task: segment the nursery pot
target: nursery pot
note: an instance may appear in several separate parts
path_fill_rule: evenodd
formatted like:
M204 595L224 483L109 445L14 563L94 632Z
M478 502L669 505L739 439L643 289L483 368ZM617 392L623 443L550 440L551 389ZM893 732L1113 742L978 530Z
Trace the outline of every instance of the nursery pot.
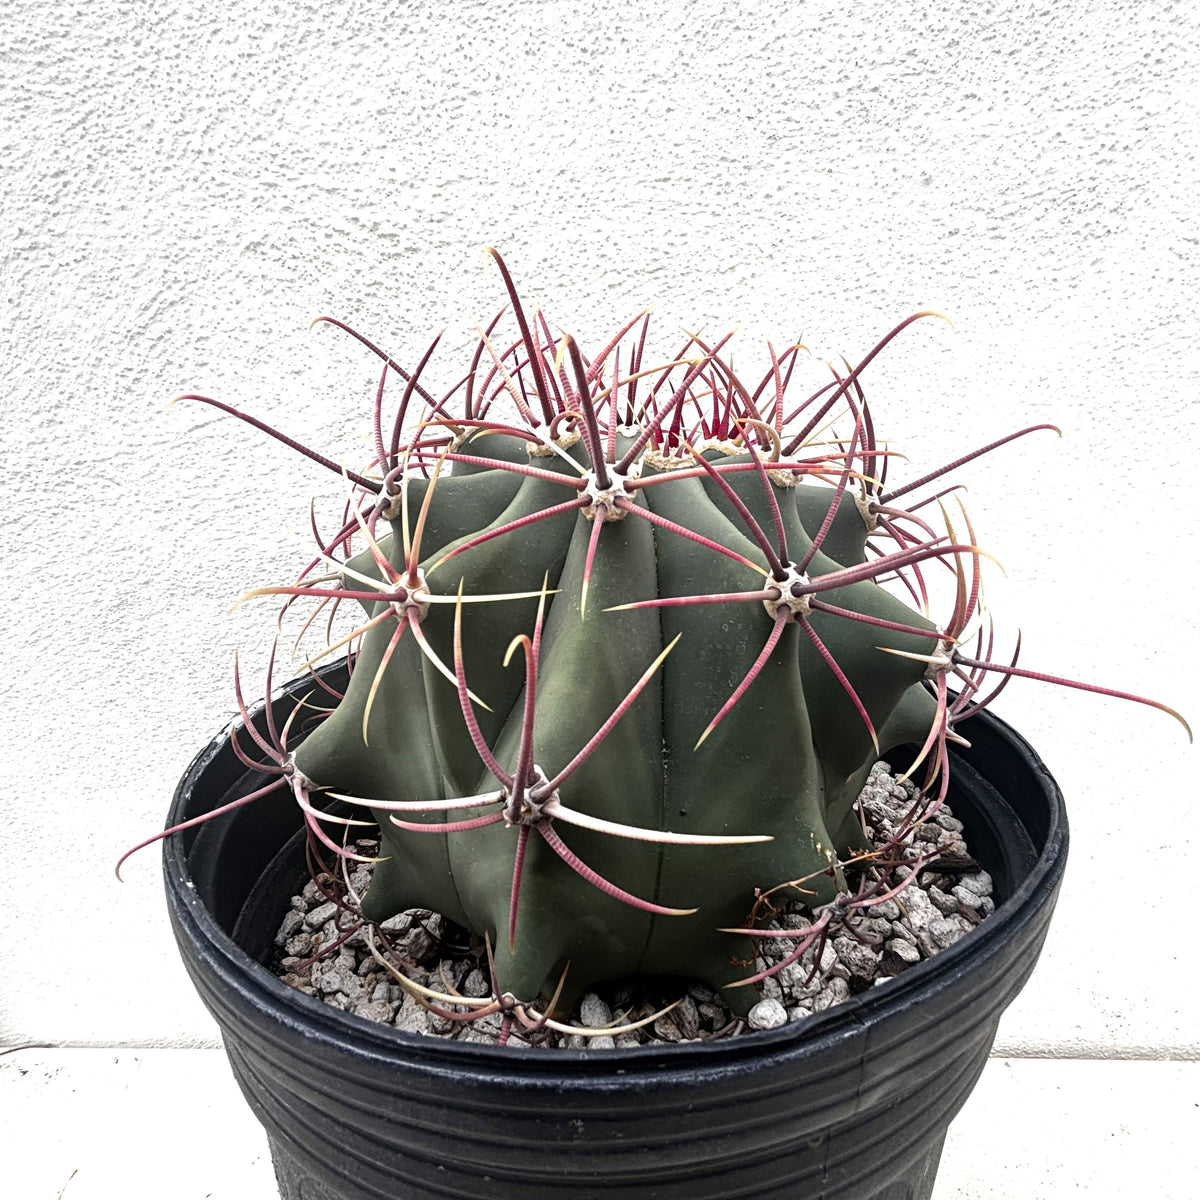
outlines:
M720 1041L618 1050L545 1050L484 1046L410 1034L333 1009L279 982L266 966L275 931L298 884L296 860L284 849L300 828L300 815L289 795L275 793L167 840L163 851L170 916L186 968L219 1026L237 1082L269 1137L281 1195L287 1200L397 1200L401 1198L715 1200L782 1198L793 1200L928 1200L948 1124L965 1101L985 1064L1002 1013L1029 977L1043 942L1064 870L1069 833L1060 790L1034 751L1005 723L985 712L963 727L973 746L953 752L951 803L974 855L994 878L997 911L953 947L841 1005L781 1029ZM236 760L226 729L196 757L176 790L168 822L180 823L261 786ZM310 680L295 683L273 703L280 726Z

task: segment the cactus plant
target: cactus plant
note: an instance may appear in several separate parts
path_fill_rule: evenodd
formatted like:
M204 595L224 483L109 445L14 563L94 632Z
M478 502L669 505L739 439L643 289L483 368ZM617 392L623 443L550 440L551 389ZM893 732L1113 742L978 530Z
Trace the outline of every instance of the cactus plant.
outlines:
M787 394L802 346L776 353L754 389L734 376L725 343L690 336L674 360L650 370L643 362L648 317L641 313L589 360L569 335L555 338L540 311L529 319L501 257L496 256L518 331L511 345L495 344L496 320L480 337L464 381L440 401L420 383L436 343L411 373L337 320L383 359L372 422L374 461L360 474L288 442L344 477L349 495L344 520L293 583L250 592L363 609L348 637L329 639L353 670L343 695L318 679L295 717L308 734L271 727L237 752L268 780L238 805L274 788L291 788L318 854L354 857L341 835L369 813L379 825L382 849L362 913L377 922L414 905L436 910L490 938L498 999L527 1004L565 982L568 994L601 980L637 974L694 976L725 989L736 1011L755 1001L752 942L757 899L785 882L815 909L837 900L842 915L888 894L896 856L871 851L853 803L874 761L893 747L914 742L925 796L910 822L925 819L947 795L947 744L986 702L984 679L1029 675L1166 708L1154 701L993 661L991 636L979 620L982 557L965 514L930 524L947 491L906 501L975 456L1050 425L1020 430L902 488L887 487L889 450L877 441L861 378L870 361L921 312L894 328L856 367L830 368L830 383L796 403ZM952 586L949 612L939 624L926 609L942 577ZM386 383L396 376L404 389L393 421L383 420ZM206 396L186 398L243 414Z

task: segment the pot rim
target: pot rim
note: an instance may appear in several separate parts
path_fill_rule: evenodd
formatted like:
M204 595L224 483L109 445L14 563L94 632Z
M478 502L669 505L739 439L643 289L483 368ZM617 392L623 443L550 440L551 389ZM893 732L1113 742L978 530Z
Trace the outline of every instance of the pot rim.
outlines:
M1043 906L1053 903L1065 866L1069 830L1061 790L1036 751L1011 726L987 710L971 718L975 730L982 724L1015 755L1037 782L1048 812L1046 834L1033 868L995 912L958 942L881 983L826 1010L780 1028L711 1041L592 1050L543 1049L461 1042L407 1032L332 1007L287 985L235 943L201 901L189 872L187 843L182 832L163 839L163 872L173 921L187 926L198 951L212 971L243 989L253 987L260 1006L273 1012L282 1029L304 1028L370 1057L419 1061L428 1069L493 1075L499 1067L516 1076L615 1077L623 1087L640 1079L693 1075L697 1069L733 1072L764 1058L802 1056L830 1043L863 1037L898 1010L916 1007L950 978L972 973ZM203 774L228 743L231 731L246 725L239 716L226 724L195 757L174 791L168 824L172 824ZM271 703L287 699L312 681L300 677L277 691ZM951 797L972 755L952 750L958 771L952 772ZM248 708L251 719L265 711L265 699ZM975 773L1000 790L982 771Z

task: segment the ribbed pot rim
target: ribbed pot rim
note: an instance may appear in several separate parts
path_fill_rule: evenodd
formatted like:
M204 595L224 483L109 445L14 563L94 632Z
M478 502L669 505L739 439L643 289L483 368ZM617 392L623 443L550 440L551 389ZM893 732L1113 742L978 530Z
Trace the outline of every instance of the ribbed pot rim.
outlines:
M274 1016L284 1038L297 1028L366 1058L401 1059L434 1073L444 1071L475 1076L524 1077L552 1086L555 1079L595 1087L628 1087L652 1080L657 1087L674 1074L694 1080L698 1072L738 1073L763 1059L802 1057L864 1034L945 987L949 980L973 973L1025 927L1036 922L1038 911L1054 900L1065 866L1069 830L1061 790L1036 752L1013 728L989 711L971 718L976 730L982 724L1015 752L1034 780L1046 809L1046 835L1033 868L994 913L958 942L879 985L804 1020L776 1029L714 1041L596 1050L545 1050L466 1043L406 1032L335 1009L284 984L233 941L208 911L192 883L184 837L178 833L163 840L164 880L173 913L210 969L240 988L252 991L261 1010ZM175 789L167 825L177 822L208 768L228 744L230 731L245 724L239 717L230 723L199 752ZM300 678L279 691L276 703L312 681ZM264 711L264 701L249 709L252 718Z

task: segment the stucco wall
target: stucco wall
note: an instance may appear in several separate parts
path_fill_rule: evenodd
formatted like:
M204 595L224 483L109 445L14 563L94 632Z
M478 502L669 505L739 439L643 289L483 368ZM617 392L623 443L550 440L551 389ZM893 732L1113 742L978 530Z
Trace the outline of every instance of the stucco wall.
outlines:
M589 343L652 301L665 351L679 326L741 327L739 356L750 362L766 334L856 356L916 307L948 311L958 328L920 324L892 347L867 377L878 420L923 471L1019 426L1052 419L1065 434L1031 439L965 471L979 535L1009 571L991 590L1004 627L1024 630L1026 664L1153 694L1200 718L1196 692L1194 460L1200 430L1197 361L1198 19L1196 6L1164 2L902 4L703 0L670 8L573 2L245 4L80 2L8 0L0 36L3 466L8 573L0 1035L6 1042L195 1044L215 1036L175 959L153 851L130 862L123 887L111 874L119 853L160 824L174 782L196 748L230 716L232 650L261 667L271 624L262 608L227 612L240 591L290 570L309 495L336 497L338 483L215 413L165 403L191 389L244 406L336 456L357 457L375 369L364 350L311 317L342 316L412 362L436 330L448 328L435 377L450 384L475 324L501 305L501 282L482 250L499 246L527 294ZM1033 984L1003 1025L1001 1047L1019 1053L1186 1056L1198 1050L1186 939L1171 923L1191 920L1197 752L1168 717L1134 706L1017 683L995 707L1039 746L1069 798L1075 846L1059 916Z

